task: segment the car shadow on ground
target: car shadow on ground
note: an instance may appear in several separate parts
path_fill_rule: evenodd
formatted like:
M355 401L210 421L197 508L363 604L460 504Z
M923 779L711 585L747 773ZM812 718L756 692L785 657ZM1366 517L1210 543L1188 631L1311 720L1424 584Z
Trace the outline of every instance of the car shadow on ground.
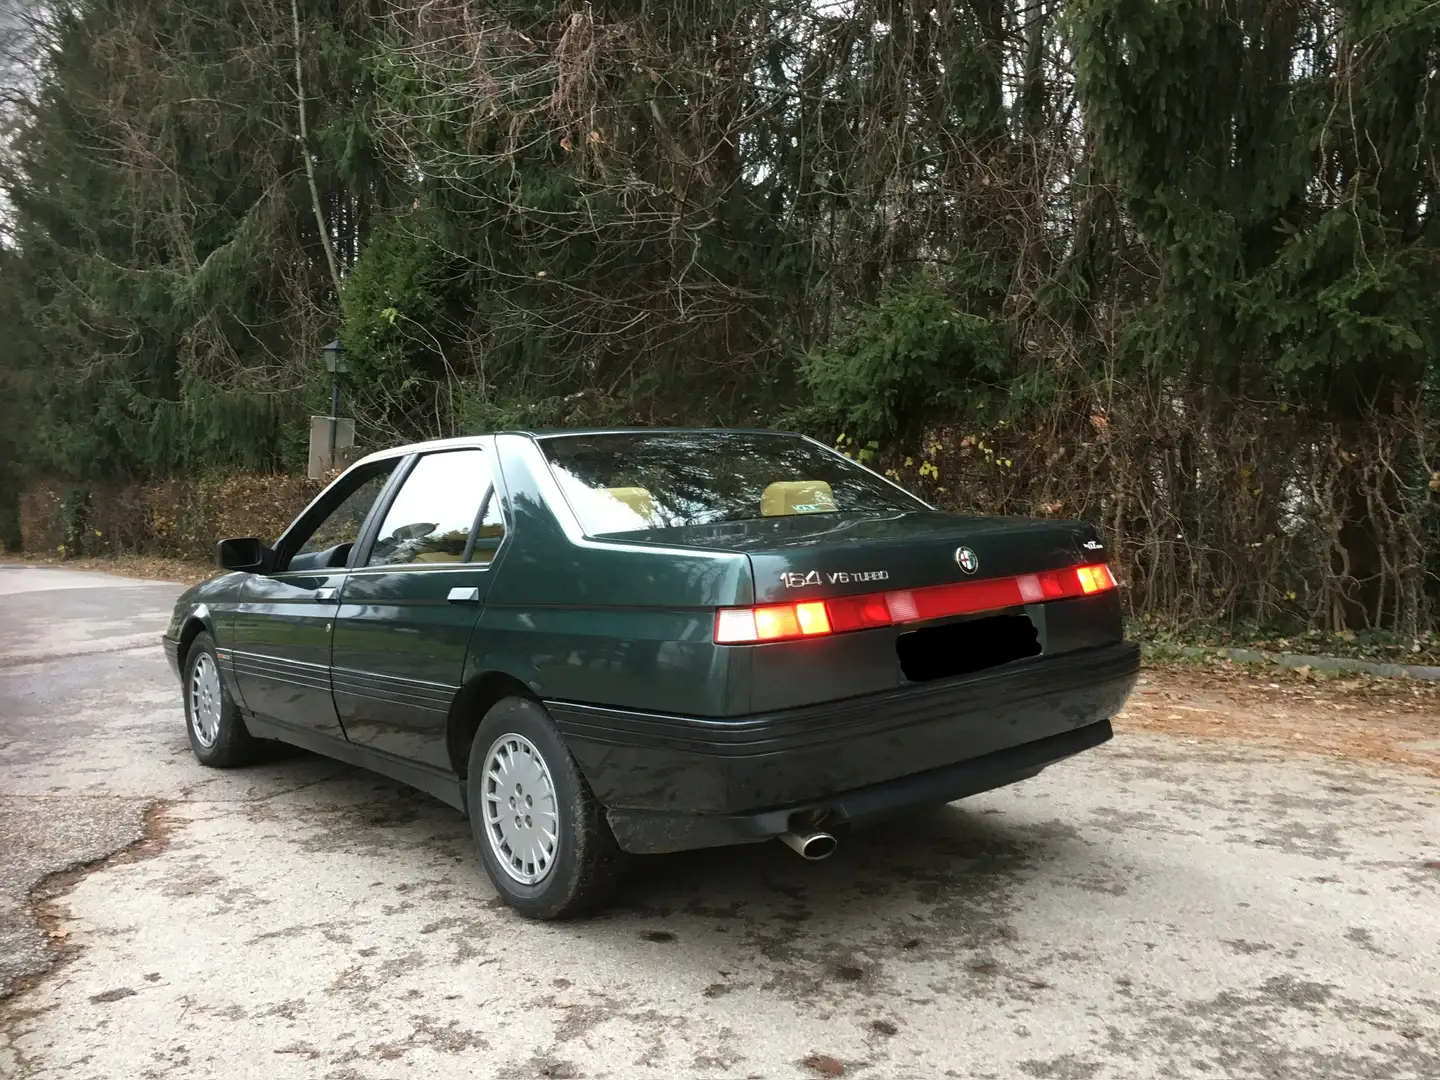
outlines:
M931 904L963 895L972 897L1003 885L1041 858L1056 858L1054 843L1064 837L1007 822L1002 814L960 804L922 809L862 828L835 830L840 844L834 856L819 862L807 862L779 841L637 858L618 905L637 914L660 915L681 911L706 915L716 910L716 900L725 896L729 904L758 903L808 919L825 920L831 907L848 907L858 901Z
M551 924L562 933L623 939L651 946L713 934L736 934L773 959L783 959L798 940L842 935L855 950L869 945L912 952L932 943L974 949L1014 939L1016 887L1034 875L1052 874L1067 881L1114 879L1114 870L1096 864L1094 850L1071 824L1029 811L1027 804L1006 795L1002 810L993 797L919 810L862 828L837 830L839 849L829 859L809 863L778 841L636 858L613 903L583 919ZM434 858L447 863L491 915L526 925L500 901L485 876L462 814L430 797L364 771L297 751L294 760L273 762L277 781L287 787L318 764L328 771L342 807L329 835L346 835L346 847L357 852L389 850L408 860ZM417 878L433 877L434 867L415 867ZM404 833L403 852L391 844Z

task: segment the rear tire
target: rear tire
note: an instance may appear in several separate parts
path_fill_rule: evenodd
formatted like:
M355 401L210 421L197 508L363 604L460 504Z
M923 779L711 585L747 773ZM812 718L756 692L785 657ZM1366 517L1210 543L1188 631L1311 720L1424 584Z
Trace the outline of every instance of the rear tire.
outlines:
M490 879L503 899L521 915L536 919L558 919L584 914L604 904L619 884L628 860L616 843L603 811L542 704L525 698L509 696L492 707L481 722L472 743L467 767L466 798L476 849Z
M225 686L213 638L203 631L193 640L185 660L182 688L187 732L193 753L201 764L216 768L230 768L250 764L260 757L261 742L251 736Z

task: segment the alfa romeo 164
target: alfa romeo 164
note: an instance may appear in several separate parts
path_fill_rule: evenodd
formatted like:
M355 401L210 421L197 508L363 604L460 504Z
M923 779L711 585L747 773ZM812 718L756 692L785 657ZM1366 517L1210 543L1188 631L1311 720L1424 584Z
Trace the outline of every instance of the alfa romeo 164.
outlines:
M180 597L163 643L181 683L190 745L205 766L242 766L274 739L361 766L428 792L469 816L479 856L497 890L518 912L540 919L575 914L602 903L634 855L780 839L808 859L826 857L847 829L906 809L947 802L1034 776L1048 766L1104 742L1138 675L1138 646L1123 640L1120 600L1105 548L1093 527L1077 522L943 514L879 474L812 439L772 431L651 429L499 434L407 446L366 456L328 486L272 545L250 537L217 544L221 574Z

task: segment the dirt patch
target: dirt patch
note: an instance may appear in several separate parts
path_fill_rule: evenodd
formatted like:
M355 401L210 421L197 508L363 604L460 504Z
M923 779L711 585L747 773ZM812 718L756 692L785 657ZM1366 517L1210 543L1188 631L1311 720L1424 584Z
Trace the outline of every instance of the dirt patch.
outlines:
M1134 695L1114 723L1118 732L1145 732L1250 744L1352 760L1377 761L1414 767L1440 777L1440 740L1440 685L1412 680L1348 676L1318 676L1313 673L1219 661L1207 664L1163 664L1147 666Z

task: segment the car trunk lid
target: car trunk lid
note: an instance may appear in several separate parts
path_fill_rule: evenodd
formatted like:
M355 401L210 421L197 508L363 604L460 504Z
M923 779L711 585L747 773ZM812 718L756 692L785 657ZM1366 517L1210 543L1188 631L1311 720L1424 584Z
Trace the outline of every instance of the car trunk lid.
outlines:
M752 562L756 603L807 600L1008 577L1106 561L1106 552L1092 527L1080 522L952 515L932 511L882 515L809 514L627 534L627 540L652 540L670 546L744 552Z

